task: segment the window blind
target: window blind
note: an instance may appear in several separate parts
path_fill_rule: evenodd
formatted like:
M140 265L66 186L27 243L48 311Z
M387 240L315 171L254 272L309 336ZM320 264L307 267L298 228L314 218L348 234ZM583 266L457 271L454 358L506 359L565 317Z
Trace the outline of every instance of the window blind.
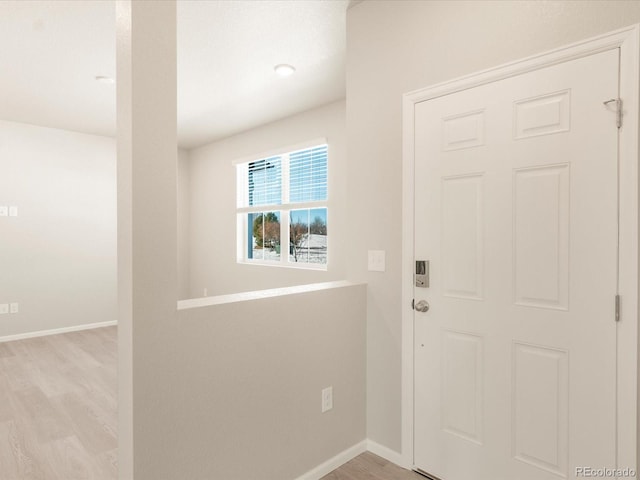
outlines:
M282 164L281 157L272 157L248 163L247 168L248 190L248 206L271 205L277 205L282 203Z
M289 202L294 203L327 200L327 164L328 150L327 145L321 145L319 146L290 153L289 156Z

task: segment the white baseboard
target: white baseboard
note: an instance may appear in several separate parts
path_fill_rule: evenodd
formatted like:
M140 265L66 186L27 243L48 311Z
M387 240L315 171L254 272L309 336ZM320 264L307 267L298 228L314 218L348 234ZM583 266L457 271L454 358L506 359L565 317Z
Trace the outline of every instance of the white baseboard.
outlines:
M368 451L385 459L392 463L393 463L404 468L411 469L411 465L406 465L407 462L404 460L401 454L384 446L377 443L373 441L368 439L366 442L367 451Z
M296 479L297 480L318 480L329 473L336 469L367 450L367 441L365 440L347 449L330 459L314 468Z
M65 333L111 326L117 325L117 320L110 321L66 327L55 329L45 330L20 334L11 335L0 337L0 343L31 338Z
M368 451L404 468L411 469L411 465L407 465L401 454L371 440L367 439L351 447L311 470L296 479L297 480L318 480L329 473L338 468L362 453Z

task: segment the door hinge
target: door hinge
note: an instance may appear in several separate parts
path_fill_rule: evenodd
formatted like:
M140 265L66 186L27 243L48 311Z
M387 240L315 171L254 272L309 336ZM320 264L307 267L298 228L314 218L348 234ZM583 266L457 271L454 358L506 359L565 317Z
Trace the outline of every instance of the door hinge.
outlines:
M618 129L620 129L622 125L623 112L622 105L622 100L619 98L614 98L616 99L611 99L604 102L603 102L605 106L607 106L611 103L615 102L616 108L616 124Z
M615 298L615 320L616 322L620 321L620 295L616 295Z

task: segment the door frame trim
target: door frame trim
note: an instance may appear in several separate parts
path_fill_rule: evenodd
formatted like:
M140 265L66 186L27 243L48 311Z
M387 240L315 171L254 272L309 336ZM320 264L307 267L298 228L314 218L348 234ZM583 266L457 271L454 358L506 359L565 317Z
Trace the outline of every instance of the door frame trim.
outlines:
M520 60L404 94L403 99L403 172L402 259L402 378L401 419L402 423L401 452L403 467L414 468L414 381L414 328L411 304L413 296L414 224L414 112L416 104L442 96L620 47L620 96L623 100L624 121L619 133L620 171L619 199L620 203L619 292L621 299L621 320L617 325L617 466L638 469L638 433L640 429L638 413L638 288L639 284L638 271L639 246L638 241L638 173L639 147L640 23L625 28ZM614 299L612 299L612 323L614 320Z

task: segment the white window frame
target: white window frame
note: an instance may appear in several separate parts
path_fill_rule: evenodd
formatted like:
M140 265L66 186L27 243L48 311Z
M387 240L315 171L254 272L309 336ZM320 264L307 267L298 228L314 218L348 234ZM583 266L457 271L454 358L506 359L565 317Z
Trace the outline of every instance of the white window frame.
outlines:
M297 210L323 208L327 210L327 229L330 223L330 217L329 200L330 196L329 177L329 153L330 147L326 138L317 138L310 141L280 148L234 160L231 164L236 167L236 206L237 228L236 242L237 246L237 263L248 265L252 265L326 271L329 264L330 241L329 234L327 230L327 245L326 264L315 263L293 262L289 260L290 230L290 211ZM289 154L323 145L327 145L327 196L326 200L316 201L289 203ZM281 204L249 206L239 206L239 204L247 205L249 192L247 185L248 177L238 174L237 166L276 156L281 157L282 179ZM269 212L280 212L280 261L274 261L248 258L249 238L248 234L249 228L247 216L251 213L266 213Z

